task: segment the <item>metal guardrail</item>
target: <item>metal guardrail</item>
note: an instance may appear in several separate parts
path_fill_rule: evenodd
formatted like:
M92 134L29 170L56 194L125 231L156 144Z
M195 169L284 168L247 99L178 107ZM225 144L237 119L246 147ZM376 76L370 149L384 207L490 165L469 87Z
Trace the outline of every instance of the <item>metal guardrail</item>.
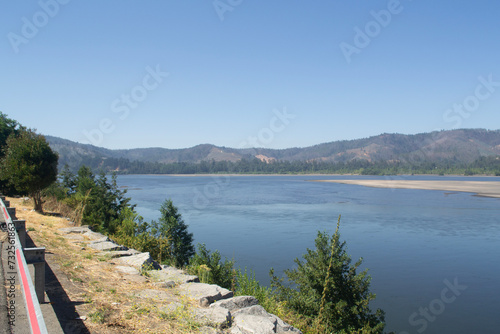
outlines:
M4 202L4 198L0 198L0 210L2 210L6 221L6 228L9 235L9 246L14 246L15 261L27 312L28 320L32 334L48 334L46 326L40 306L44 301L45 271L45 263L44 256L45 248L25 248L26 236L25 221L11 219L11 213L15 218L15 208L8 208ZM35 287L28 268L28 262L35 264ZM11 268L10 260L7 267ZM19 229L21 236L17 233ZM14 266L12 263L12 271Z

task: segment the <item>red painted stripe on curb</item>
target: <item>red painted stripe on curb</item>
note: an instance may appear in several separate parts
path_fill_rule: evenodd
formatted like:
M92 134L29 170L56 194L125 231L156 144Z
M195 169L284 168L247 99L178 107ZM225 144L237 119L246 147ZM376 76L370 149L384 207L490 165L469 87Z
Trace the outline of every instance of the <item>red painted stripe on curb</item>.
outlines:
M25 295L27 303L28 315L29 320L31 324L33 334L39 334L41 333L37 317L36 315L32 297L31 292L29 288L29 284L26 273L26 269L24 266L22 256L19 249L16 249L16 254L20 271L21 279L23 284L23 288Z

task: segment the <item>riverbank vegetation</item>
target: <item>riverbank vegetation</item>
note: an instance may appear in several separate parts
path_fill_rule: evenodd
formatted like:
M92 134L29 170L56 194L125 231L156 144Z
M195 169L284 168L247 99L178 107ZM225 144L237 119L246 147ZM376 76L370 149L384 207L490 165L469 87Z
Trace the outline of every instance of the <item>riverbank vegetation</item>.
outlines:
M372 162L365 160L354 160L343 162L315 161L283 161L279 160L268 162L257 159L243 159L235 162L227 161L202 161L197 163L189 162L163 163L158 162L136 161L120 158L110 158L93 161L93 168L101 168L107 171L115 171L120 174L215 174L219 173L234 174L349 174L372 175L399 175L422 174L445 175L493 175L500 176L500 157L491 156L489 157L482 157L470 163L459 163L452 161L430 162L426 161L418 162L407 162L385 161Z

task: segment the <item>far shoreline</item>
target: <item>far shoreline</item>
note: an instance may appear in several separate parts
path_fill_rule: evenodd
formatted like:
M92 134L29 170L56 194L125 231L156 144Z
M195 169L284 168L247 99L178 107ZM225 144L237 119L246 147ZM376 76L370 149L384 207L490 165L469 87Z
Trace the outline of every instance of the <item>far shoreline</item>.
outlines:
M164 176L187 177L196 177L201 176L199 177L218 176L228 176L232 177L243 176L318 176L316 177L325 176L358 176L361 174L302 174L255 174L247 173L249 174L241 173L201 173L199 174L116 174L119 175L133 175L156 176Z
M338 174L330 173L326 174L322 173L284 173L286 174L273 173L265 174L261 173L257 174L249 173L198 173L180 174L158 174L152 173L148 174L136 173L117 173L117 175L128 175L161 176L192 177L196 177L199 176L203 177L212 176L258 176L319 176L317 177L326 176L359 176L368 178L373 177L406 177L421 176L444 177L442 178L451 177L463 177L467 178L482 177L490 177L492 178L500 176L489 174L476 174L472 175L454 174L441 175L439 174L418 174L372 175L368 175L352 173ZM314 181L323 181L321 180L311 180Z
M378 188L403 189L430 190L473 193L477 196L495 198L500 198L500 181L467 181L445 180L441 181L431 180L375 180L311 180L314 182L321 182L347 184Z

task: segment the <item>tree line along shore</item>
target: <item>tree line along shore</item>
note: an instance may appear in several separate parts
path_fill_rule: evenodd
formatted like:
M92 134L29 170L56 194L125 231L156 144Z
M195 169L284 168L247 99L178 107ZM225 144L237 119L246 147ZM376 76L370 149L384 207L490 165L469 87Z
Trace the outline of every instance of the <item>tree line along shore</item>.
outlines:
M167 163L142 161L119 158L83 158L79 163L90 167L94 170L102 169L108 172L115 172L119 174L176 174L180 175L199 174L216 174L220 173L227 174L340 174L377 175L419 175L483 175L500 176L500 158L493 156L488 157L482 157L468 164L462 163L458 164L451 161L431 162L392 162L384 161L372 162L365 160L355 160L343 162L313 161L287 161L277 160L268 162L255 158L242 159L238 161L221 161L179 162ZM71 169L74 173L79 167L69 164Z

